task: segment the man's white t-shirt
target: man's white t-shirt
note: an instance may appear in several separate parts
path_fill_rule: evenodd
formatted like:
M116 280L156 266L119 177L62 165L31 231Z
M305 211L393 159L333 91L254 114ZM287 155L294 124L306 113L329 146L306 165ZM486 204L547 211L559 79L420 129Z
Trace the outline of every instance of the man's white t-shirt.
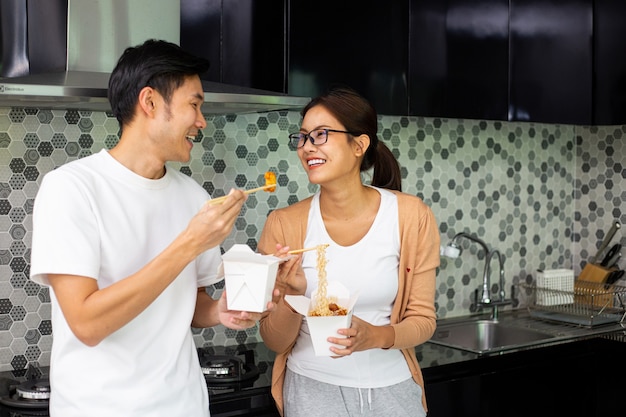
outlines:
M209 415L208 396L205 380L200 368L190 326L195 307L197 288L217 282L217 269L221 260L219 248L213 248L192 261L154 302L136 318L94 347L87 346L79 341L70 330L51 288L53 339L50 376L51 387L50 414L54 417L96 417L190 416L205 417ZM105 149L98 153L63 165L45 176L35 200L33 219L33 240L31 262L31 279L43 285L48 285L46 275L52 273L78 275L94 278L102 289L138 271L163 250L181 233L208 198L208 194L196 181L174 169L168 168L164 177L154 180L143 178L118 163Z

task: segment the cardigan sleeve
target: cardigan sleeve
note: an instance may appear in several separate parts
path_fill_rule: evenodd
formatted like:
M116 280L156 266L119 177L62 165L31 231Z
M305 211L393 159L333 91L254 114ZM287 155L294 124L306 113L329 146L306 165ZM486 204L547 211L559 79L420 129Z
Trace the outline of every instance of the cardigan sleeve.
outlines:
M436 312L435 305L436 275L440 260L439 254L440 238L438 228L435 217L431 209L419 198L399 193L399 205L401 244L399 279L399 291L392 313L392 323L395 333L395 340L392 348L402 349L416 346L425 342L431 338L436 328Z

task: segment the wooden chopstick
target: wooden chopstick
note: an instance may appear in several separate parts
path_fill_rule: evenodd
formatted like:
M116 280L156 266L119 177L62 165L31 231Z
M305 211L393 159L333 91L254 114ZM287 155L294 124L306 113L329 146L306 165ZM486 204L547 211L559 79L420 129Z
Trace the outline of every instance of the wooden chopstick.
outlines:
M276 187L276 184L266 184L266 185L259 187L251 189L245 190L244 191L245 194L251 194L251 193ZM208 201L208 204L213 205L221 204L228 198L228 194L224 196L215 198Z
M293 250L286 252L289 254L297 254L302 253L308 251L316 250L320 247L322 246L326 247L330 245L328 244L322 244L317 246L301 249Z

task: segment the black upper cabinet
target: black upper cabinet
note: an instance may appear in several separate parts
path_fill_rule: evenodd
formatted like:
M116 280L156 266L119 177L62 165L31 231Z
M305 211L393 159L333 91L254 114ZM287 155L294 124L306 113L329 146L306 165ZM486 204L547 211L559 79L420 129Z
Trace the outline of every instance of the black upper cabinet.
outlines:
M357 90L370 100L379 114L407 114L407 96L408 24L408 1L352 0L325 0L307 1L291 0L289 4L289 37L288 92L295 95L313 97L338 84L347 85Z
M593 59L594 63L593 86L593 124L600 125L609 125L626 124L626 1L612 0L594 0L594 17L593 21L594 29L593 48L594 52Z
M286 92L286 4L286 0L181 0L181 27L180 44L184 49L208 59L212 63L208 73L202 77L206 80L278 92Z
M210 61L210 67L208 73L202 77L208 80L222 83L221 76L221 17L222 13L220 0L180 0L181 6L181 21L180 46L184 49L199 56L206 58Z
M409 115L502 120L507 120L509 47L508 24L508 0L482 0L469 2L465 0L410 0L410 50L409 83Z
M590 124L592 119L592 49L593 25L592 0L562 0L555 2L540 0L482 0L469 2L465 0L411 0L410 95L410 115L506 120Z
M286 50L285 29L286 0L228 0L223 2L222 77L223 82L267 90L281 92L285 91L286 70L285 65Z
M205 79L302 96L314 97L337 83L354 87L371 101L379 114L576 124L610 125L626 123L626 8L626 1L608 0L407 0L390 1L369 0L227 0L181 0L181 46L210 60L212 65Z
M318 0L314 1L287 0L181 0L181 47L211 61L211 68L203 78L214 81L314 98L336 84L348 85L370 99L380 114L407 114L408 92L407 88L408 46L408 0L385 2L378 0Z
M509 120L568 123L569 124L592 124L593 22L593 7L592 0L564 0L547 2L543 0L511 0L510 5L510 79Z

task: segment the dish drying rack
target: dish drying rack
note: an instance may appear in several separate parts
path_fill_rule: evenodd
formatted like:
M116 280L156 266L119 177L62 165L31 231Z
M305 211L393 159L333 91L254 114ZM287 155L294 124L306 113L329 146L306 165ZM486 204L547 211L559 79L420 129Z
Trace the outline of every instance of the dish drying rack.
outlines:
M527 308L531 317L549 321L553 321L591 328L599 325L623 322L626 316L626 287L617 285L582 281L571 281L571 288L541 286L539 279L537 283L520 285L527 290L528 298Z

